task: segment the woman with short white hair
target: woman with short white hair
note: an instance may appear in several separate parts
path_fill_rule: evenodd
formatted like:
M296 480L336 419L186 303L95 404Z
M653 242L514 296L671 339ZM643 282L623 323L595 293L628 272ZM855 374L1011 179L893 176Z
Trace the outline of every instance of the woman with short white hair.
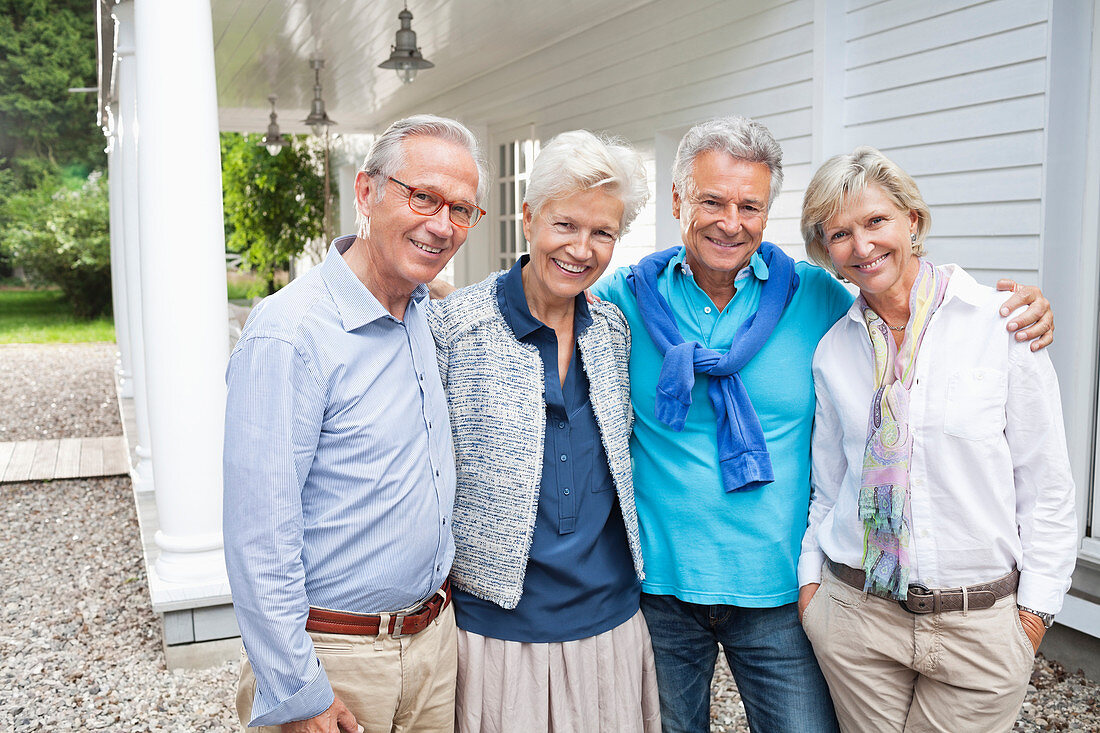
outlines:
M562 133L546 145L533 166L523 204L523 231L531 249L512 268L435 302L428 318L437 343L440 373L448 398L458 471L453 527L456 551L451 578L460 637L456 711L458 731L658 731L661 725L649 634L639 610L642 569L629 449L632 419L628 378L629 330L621 313L612 303L587 303L583 292L605 272L617 242L645 204L648 188L642 160L629 146L582 131Z
M1077 543L1074 497L1056 377L1047 352L1034 353L1004 329L999 312L1005 296L979 284L958 265L935 266L923 256L931 215L913 179L878 150L862 147L827 161L812 178L803 201L802 232L810 258L860 289L855 303L821 340L812 363L817 402L812 441L812 500L799 566L799 608L844 731L1009 731L1013 726L1033 668L1033 655L1069 587Z

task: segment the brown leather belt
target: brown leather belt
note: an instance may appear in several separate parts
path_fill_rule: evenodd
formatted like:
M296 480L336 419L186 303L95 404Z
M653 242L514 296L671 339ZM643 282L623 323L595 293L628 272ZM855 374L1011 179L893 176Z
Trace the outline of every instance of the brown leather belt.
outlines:
M451 590L448 579L435 594L414 611L403 614L358 614L310 607L306 627L307 631L323 633L373 636L378 635L383 622L383 617L389 617L386 627L388 634L394 638L412 635L424 630L451 601Z
M1019 571L1016 569L1004 576L992 581L959 588L941 589L931 589L919 584L909 584L906 599L897 601L902 608L913 614L926 614L964 610L964 606L971 610L980 610L992 607L997 600L1008 596L1016 591L1019 579ZM865 571L855 569L826 558L827 567L838 580L860 591L865 591ZM866 592L888 600L897 600L886 594L873 591Z

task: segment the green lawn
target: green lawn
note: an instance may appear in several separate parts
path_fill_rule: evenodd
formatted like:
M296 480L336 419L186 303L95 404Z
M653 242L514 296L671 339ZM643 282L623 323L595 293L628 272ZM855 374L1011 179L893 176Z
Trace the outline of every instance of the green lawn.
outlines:
M57 290L28 290L0 289L0 344L15 343L65 343L111 341L115 340L113 321L109 316L87 321L76 319L71 313L63 294Z

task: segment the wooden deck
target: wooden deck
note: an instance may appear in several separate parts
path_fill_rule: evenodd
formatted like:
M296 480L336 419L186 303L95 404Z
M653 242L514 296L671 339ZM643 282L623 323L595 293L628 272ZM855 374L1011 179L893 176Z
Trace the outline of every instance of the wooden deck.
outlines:
M126 441L122 435L104 438L72 438L36 441L0 442L0 483L57 479L97 477L127 474L130 468Z

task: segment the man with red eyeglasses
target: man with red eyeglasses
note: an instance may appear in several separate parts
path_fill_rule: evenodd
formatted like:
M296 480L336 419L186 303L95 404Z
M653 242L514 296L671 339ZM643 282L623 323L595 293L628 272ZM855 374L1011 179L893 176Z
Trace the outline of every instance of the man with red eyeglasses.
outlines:
M422 115L397 121L377 140L356 180L357 234L335 239L324 263L256 306L227 367L224 520L226 562L245 651L236 706L243 725L265 730L300 731L452 731L457 654L454 617L446 581L455 551L450 526L456 478L447 407L437 368L435 346L424 317L425 284L444 268L483 213L478 206L488 181L475 137L456 121Z

